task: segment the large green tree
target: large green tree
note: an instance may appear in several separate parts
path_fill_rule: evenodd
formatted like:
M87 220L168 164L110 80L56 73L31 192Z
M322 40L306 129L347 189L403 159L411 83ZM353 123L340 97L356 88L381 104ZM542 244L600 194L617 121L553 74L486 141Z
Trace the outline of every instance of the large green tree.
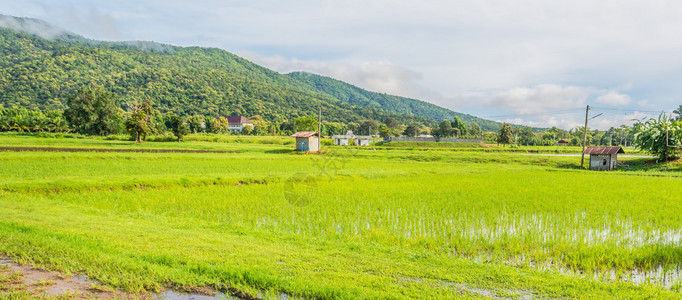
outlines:
M78 89L76 93L68 97L67 104L67 109L64 110L64 116L74 129L81 134L104 135L115 133L120 126L121 119L119 115L120 109L116 102L116 98L114 94L105 90L100 86L85 86Z
M451 122L447 121L442 121L439 125L439 126L432 129L432 135L440 137L451 137L453 134L453 127L451 126Z
M408 125L403 134L408 136L411 137L416 137L418 134L419 136L420 131L418 127L414 125Z
M205 117L201 115L192 115L194 116L187 117L187 122L191 133L197 133L205 131L205 128L201 126L203 125L201 124L205 124Z
M453 129L458 129L455 131L457 134L457 136L466 135L467 133L467 127L466 123L462 121L459 117L455 116L452 122L451 121L451 125Z
M400 124L396 118L392 117L387 117L384 122L387 127L392 130L393 130L397 129L400 125Z
M184 119L177 115L173 114L169 116L169 127L177 138L178 141L181 141L183 137L189 133L190 132L189 128L186 124Z
M365 120L359 123L358 130L357 134L362 135L364 135L377 134L379 130L379 125L377 122L370 120Z
M387 137L391 136L391 131L389 127L385 125L381 125L379 129L379 135L384 138Z
M300 117L295 119L295 130L298 131L317 131L318 125L318 121L316 117L311 115L312 116Z
M482 132L481 127L475 122L470 122L468 126L468 134L475 137L481 136Z
M497 139L497 142L500 143L504 145L509 144L511 144L513 140L513 129L510 124L507 123L503 123L500 128Z
M528 145L533 144L537 141L538 137L537 136L533 131L531 127L525 126L518 131L518 135L519 141L522 144Z
M125 121L125 125L126 129L135 139L135 143L139 143L142 141L141 137L148 134L150 129L146 120L146 115L143 110L139 110L134 113Z

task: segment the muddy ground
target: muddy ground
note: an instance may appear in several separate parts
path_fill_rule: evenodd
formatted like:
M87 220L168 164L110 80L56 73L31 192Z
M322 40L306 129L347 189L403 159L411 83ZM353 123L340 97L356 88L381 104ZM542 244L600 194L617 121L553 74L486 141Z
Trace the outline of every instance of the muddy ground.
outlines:
M81 277L66 276L61 274L38 269L28 266L16 264L5 258L0 258L0 299L3 295L16 296L20 294L25 297L49 297L72 299L124 299L141 298L141 295L128 295L124 293L106 288Z
M254 297L239 297L226 295L207 288L193 288L191 292L187 293L170 290L159 294L146 293L140 294L132 294L106 287L81 276L69 276L36 268L26 265L16 264L6 257L0 256L0 299L22 299L33 298L56 299L153 299L186 300L233 299L254 299ZM240 294L235 289L234 294Z

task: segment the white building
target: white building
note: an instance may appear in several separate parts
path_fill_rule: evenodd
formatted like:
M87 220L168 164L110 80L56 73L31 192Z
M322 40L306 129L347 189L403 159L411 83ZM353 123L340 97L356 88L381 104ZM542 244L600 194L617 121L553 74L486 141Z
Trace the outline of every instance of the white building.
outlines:
M357 145L360 146L369 146L371 141L372 136L356 136L357 141Z
M334 145L341 146L347 146L349 145L351 140L356 140L355 145L362 146L369 146L372 137L370 136L357 136L351 131L347 131L345 135L334 135L331 137L334 141Z
M334 135L331 137L334 141L334 145L343 146L348 146L351 139L355 139L355 136L352 131L347 131L345 135Z
M252 129L254 125L252 121L245 117L241 116L228 116L226 117L225 117L228 121L229 130L233 132L240 133L241 133L243 129L246 126L250 126Z

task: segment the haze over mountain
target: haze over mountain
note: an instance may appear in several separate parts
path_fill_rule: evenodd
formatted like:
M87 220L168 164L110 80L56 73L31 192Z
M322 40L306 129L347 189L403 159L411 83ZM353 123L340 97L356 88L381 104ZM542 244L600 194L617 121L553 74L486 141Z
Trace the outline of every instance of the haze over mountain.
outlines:
M334 79L307 73L281 74L255 64L226 51L214 48L180 47L151 42L107 42L91 40L55 27L41 20L0 16L0 87L3 91L0 101L3 106L21 106L33 109L63 109L65 101L80 86L92 83L101 85L117 94L122 102L150 98L161 112L173 112L183 115L201 114L211 116L231 114L260 115L267 121L287 119L312 114L321 106L328 121L357 122L366 119L381 121L389 116L394 116L406 124L422 124L431 126L443 120L451 120L456 115L466 122L476 121L485 130L497 130L498 123L455 112L423 101L367 91Z

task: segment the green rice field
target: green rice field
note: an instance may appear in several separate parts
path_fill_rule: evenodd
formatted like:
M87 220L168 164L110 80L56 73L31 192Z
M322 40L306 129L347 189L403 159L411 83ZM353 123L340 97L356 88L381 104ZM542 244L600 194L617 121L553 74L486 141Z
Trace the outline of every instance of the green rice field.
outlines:
M188 137L186 142L148 142L138 145L122 139L105 139L6 135L0 135L0 147L28 147L36 151L1 151L0 160L0 254L16 262L68 274L83 276L110 288L138 295L202 287L225 293L257 298L364 299L412 299L482 298L507 299L682 298L682 163L657 164L648 157L627 157L620 160L631 168L608 172L594 172L580 169L580 156L531 155L522 148L470 145L459 148L387 143L368 148L327 146L322 154L304 155L293 151L293 141L286 137ZM217 151L208 153L104 152L108 149L188 149ZM41 147L86 149L73 152L42 151ZM531 153L554 153L557 147L533 147ZM557 153L581 153L578 148Z

